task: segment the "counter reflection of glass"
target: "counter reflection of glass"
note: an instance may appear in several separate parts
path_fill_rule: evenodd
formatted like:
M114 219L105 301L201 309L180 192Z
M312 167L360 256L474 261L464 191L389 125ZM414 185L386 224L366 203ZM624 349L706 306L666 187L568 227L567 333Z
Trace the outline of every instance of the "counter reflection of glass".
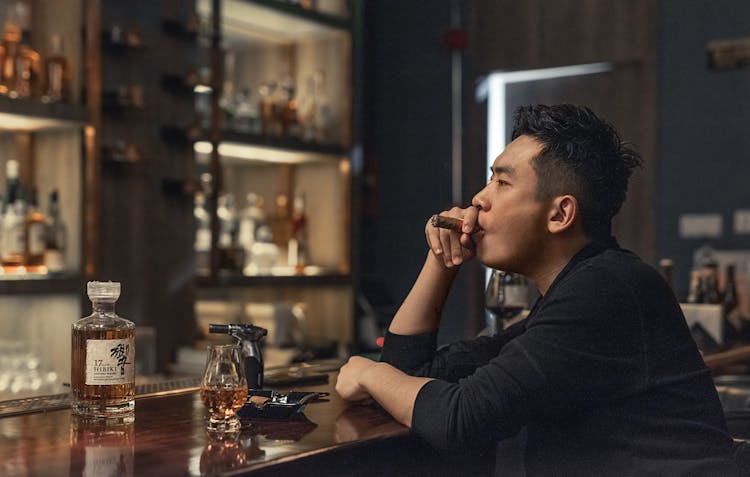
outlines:
M113 476L134 476L134 423L121 419L92 419L71 415L70 448L70 475L88 477Z
M237 431L240 427L240 421L235 412L247 402L248 387L239 345L234 344L230 345L209 345L206 366L200 390L201 399L206 406L209 414L208 429L212 431Z
M232 470L246 463L247 459L247 455L246 451L241 444L239 438L239 431L218 432L214 431L208 431L208 443L201 454L200 461L200 475L219 475Z
M500 270L493 270L488 283L485 296L485 307L492 314L492 319L487 328L486 333L490 335L496 334L498 330L498 325L502 325L506 322L520 313L528 305L528 287L526 279L523 275L507 272Z

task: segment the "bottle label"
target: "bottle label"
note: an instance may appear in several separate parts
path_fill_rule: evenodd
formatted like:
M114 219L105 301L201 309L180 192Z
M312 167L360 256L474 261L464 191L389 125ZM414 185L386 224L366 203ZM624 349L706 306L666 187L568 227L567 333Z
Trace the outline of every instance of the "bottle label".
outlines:
M127 339L99 340L88 339L86 343L86 368L85 385L113 385L133 383L135 379L134 354L134 338Z

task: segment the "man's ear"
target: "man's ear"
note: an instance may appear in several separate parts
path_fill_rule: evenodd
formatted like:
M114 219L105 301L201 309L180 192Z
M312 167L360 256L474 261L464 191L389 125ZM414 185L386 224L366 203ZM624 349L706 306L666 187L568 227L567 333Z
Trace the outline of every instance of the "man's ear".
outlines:
M569 230L578 219L579 215L579 205L576 198L570 195L563 195L553 199L550 209L548 221L548 229L550 233L560 233L564 231Z

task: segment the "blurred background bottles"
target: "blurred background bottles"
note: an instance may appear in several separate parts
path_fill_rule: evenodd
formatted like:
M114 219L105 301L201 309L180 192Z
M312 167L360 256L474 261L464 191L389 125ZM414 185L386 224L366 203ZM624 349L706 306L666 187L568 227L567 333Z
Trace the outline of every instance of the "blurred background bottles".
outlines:
M25 273L24 262L25 236L24 229L25 209L26 205L23 197L19 180L19 166L17 160L7 160L6 165L6 198L0 223L2 242L0 257L3 269L6 274Z
M296 193L293 202L293 212L290 224L290 236L288 246L288 265L293 268L295 274L303 274L305 266L309 264L308 245L308 229L305 197L304 193Z
M59 193L55 191L51 192L49 198L49 215L45 216L38 204L36 189L32 187L29 192L25 192L19 177L19 162L13 158L5 162L6 176L5 192L0 209L0 262L4 274L11 275L61 273L65 272L65 248L67 229L60 215L59 200Z
M2 43L0 41L0 94L13 98L33 98L48 102L61 102L70 100L70 87L68 63L64 56L62 38L57 34L50 36L50 56L43 62L41 56L33 46L30 25L31 10L28 1L17 0L5 2Z

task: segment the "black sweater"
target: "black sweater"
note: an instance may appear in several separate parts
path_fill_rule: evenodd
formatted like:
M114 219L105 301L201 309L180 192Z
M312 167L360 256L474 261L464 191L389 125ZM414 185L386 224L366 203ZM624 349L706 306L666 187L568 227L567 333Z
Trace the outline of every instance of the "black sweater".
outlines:
M524 457L526 475L615 476L739 475L732 458L732 443L711 377L704 365L673 294L658 272L612 242L590 244L578 253L557 277L545 295L537 301L527 319L496 336L460 342L436 350L436 333L408 336L387 334L381 359L412 375L435 377L421 389L415 401L412 424L413 431L439 448L482 447L518 434L525 426L526 438ZM503 474L503 455L498 455L498 472Z

